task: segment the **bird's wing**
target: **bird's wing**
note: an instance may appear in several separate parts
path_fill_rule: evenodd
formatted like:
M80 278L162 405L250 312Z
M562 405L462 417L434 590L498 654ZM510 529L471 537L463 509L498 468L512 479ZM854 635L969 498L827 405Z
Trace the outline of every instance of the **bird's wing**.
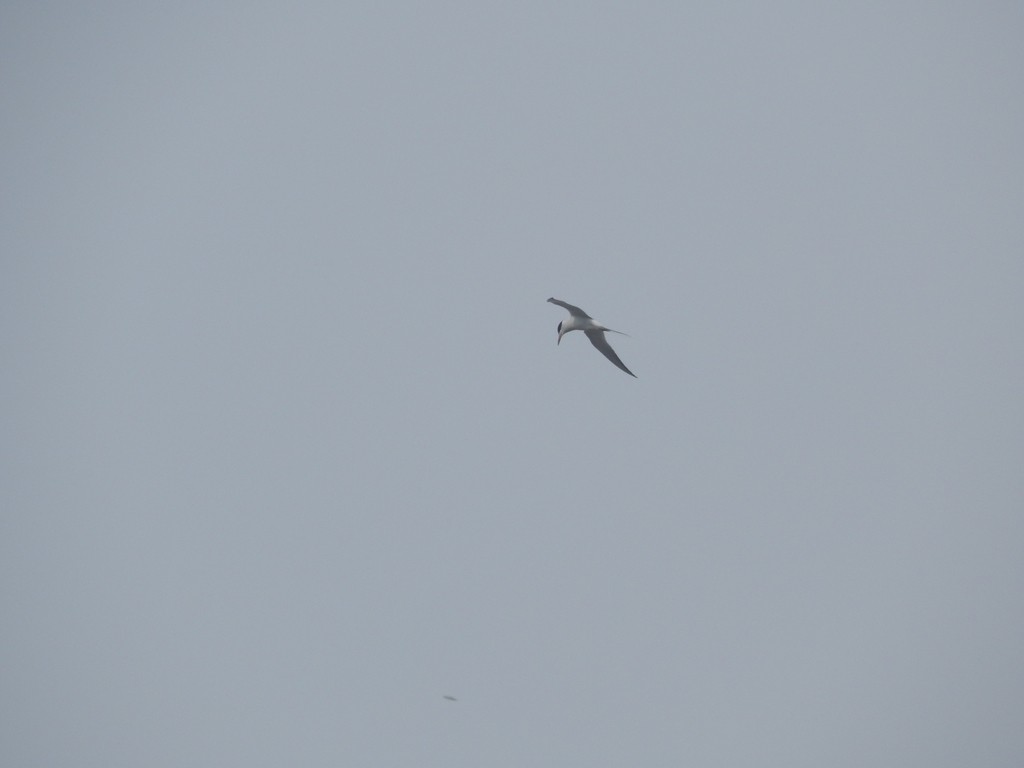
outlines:
M636 377L622 362L607 341L603 331L595 330L588 330L584 332L593 345L597 349L616 366L631 376Z
M564 308L569 311L571 315L576 317L593 319L581 309L575 306L554 298L549 298L548 302L555 304Z

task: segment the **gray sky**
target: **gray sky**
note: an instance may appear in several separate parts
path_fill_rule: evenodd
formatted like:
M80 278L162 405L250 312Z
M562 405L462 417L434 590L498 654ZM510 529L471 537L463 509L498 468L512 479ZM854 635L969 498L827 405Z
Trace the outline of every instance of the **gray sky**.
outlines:
M0 327L3 436L0 487L0 763L13 766L851 766L1020 766L1024 757L1024 344L1024 9L1019 3L542 3L102 3L7 3L0 12ZM544 302L555 295L630 335L612 341L636 380L615 369L577 332L554 344L562 310Z

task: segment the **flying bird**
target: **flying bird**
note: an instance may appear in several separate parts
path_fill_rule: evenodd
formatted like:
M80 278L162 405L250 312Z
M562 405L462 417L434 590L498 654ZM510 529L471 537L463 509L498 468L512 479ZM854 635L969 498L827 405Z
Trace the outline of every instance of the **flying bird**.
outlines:
M455 702L458 699L453 696L449 695L444 695L443 698L447 700Z
M605 338L605 332L612 332L629 335L606 327L598 323L580 308L554 298L549 298L548 302L558 305L569 311L570 316L567 320L560 322L557 329L558 333L558 344L565 334L574 330L582 330L593 345L609 360L617 367L631 376L636 377L622 362Z

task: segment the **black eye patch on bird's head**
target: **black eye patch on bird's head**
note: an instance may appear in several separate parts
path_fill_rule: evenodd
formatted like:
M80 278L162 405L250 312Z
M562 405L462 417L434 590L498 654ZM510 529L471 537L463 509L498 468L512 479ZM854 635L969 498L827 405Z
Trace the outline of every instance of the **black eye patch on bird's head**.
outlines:
M559 323L556 330L560 333L561 331L562 326L562 322L559 322Z

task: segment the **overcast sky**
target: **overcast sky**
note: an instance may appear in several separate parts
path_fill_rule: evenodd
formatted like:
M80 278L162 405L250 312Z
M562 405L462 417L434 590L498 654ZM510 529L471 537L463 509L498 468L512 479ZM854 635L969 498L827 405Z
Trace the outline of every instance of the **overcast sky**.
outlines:
M568 766L1004 767L1024 765L1024 9L1015 2L476 3L6 3L0 11L0 526L0 763L19 767ZM578 332L554 343L563 310L544 301L551 295L577 305L625 335L611 340L636 380L611 366Z

